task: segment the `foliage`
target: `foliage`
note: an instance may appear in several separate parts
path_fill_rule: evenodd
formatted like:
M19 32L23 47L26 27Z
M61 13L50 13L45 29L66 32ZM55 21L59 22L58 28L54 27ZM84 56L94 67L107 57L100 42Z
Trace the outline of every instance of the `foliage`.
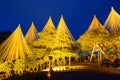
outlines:
M20 26L20 24L11 35L0 45L0 60L7 61L17 59L25 59L25 57L31 55L32 54L26 42L21 29Z
M38 35L37 34L38 32L34 25L33 21L30 27L25 36L25 39L28 44L32 43L34 40L38 39Z
M109 36L111 35L109 33L102 25L98 20L96 17L95 15L87 31L81 36L79 38L77 41L80 43L81 49L83 51L91 51L94 45L97 44L101 44L101 43L108 46L110 43Z
M114 34L119 33L120 29L120 15L115 11L113 7L112 7L108 17L106 20L104 25L107 30L111 33L113 34L116 33Z

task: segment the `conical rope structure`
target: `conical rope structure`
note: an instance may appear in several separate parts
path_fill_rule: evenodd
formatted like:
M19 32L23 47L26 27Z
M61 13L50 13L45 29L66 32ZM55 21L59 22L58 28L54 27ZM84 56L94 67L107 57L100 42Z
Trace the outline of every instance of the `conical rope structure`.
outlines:
M72 46L76 44L76 41L70 32L64 20L63 16L62 15L58 25L56 35L55 41L53 42L55 42L53 48L53 49L56 48L72 48Z
M32 21L32 23L28 31L25 36L25 39L28 44L32 43L34 40L38 39L38 35L37 34L38 32L36 28L35 27L34 23Z
M87 31L85 32L89 31L87 32L93 31L97 31L105 33L109 33L100 22L97 18L95 14L93 18L93 19Z
M50 16L47 22L42 31L38 33L39 37L40 38L36 41L34 41L32 45L34 46L41 47L39 46L44 47L51 47L53 44L53 40L55 36L56 30L51 17Z
M38 33L39 37L40 38L36 40L30 45L32 45L31 48L34 54L35 52L36 56L37 58L39 55L40 58L44 56L49 54L51 49L53 46L55 36L56 32L56 29L53 23L51 16L50 16L47 22L46 23L46 24L42 30L42 31Z
M77 42L76 41L70 32L64 20L63 16L61 16L57 29L55 36L55 38L53 40L53 45L51 49L50 54L46 55L44 58L47 60L49 60L50 55L53 59L54 60L58 60L60 58L64 58L61 60L64 60L66 56L67 57L72 57L70 56L74 57L78 57L77 53L75 48L77 47ZM59 61L60 63L62 62L60 61ZM63 62L62 64L64 64Z
M52 28L54 31L55 27L52 20L51 16L50 16L46 24L42 30L41 32L48 31L50 31Z
M94 16L88 29L83 35L81 35L77 41L78 41L79 44L80 42L81 48L83 51L90 50L91 50L94 44L99 43L97 44L102 43L105 41L107 41L106 38L107 37L109 36L109 33L99 21L95 15Z
M104 24L105 28L111 33L119 33L120 31L120 15L115 11L113 7L111 7L111 11L110 11L109 15Z
M8 38L9 39L7 39L1 44L0 49L0 60L6 61L18 59L24 59L32 54L32 53L29 48L26 42L20 27L20 24L15 30Z

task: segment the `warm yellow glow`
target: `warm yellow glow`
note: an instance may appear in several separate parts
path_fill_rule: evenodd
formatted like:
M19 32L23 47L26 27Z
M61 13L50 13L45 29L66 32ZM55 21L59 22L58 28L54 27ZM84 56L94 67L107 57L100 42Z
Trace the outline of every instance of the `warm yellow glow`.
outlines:
M38 33L38 34L40 38L31 43L31 46L30 47L35 55L37 56L35 57L42 57L50 53L50 51L53 46L55 36L56 32L55 26L54 25L52 21L52 19L50 16L47 22L42 31Z
M75 45L76 42L74 38L70 32L64 20L63 16L62 15L58 25L57 30L55 41L54 46L52 47L57 48L61 48L59 47L63 48L66 47L67 48L71 48L72 45Z
M99 21L96 16L95 14L94 17L87 31L99 31L98 34L100 32L105 33L109 33L103 26Z
M50 16L47 22L42 31L42 32L46 31L50 31L52 28L54 31L55 27L52 20L51 16Z
M32 42L38 38L37 31L37 29L35 27L33 21L32 23L26 35L25 34L25 39L27 43L31 43Z
M109 55L103 50L103 46L100 45L102 44L96 44L93 46L92 55L91 53L90 63L92 61L92 57L93 57L95 51L99 51L99 56L98 58L101 58L101 59L99 62L98 62L99 64L101 60L101 62L102 62L102 58L103 55L106 56L104 57L108 59L112 62L114 62L114 59L109 57ZM101 53L102 55L100 56Z
M113 7L112 7L109 15L104 24L105 28L110 30L111 33L118 33L120 28L120 15L115 11Z
M21 59L25 59L25 57L30 56L32 54L24 38L23 34L21 30L20 25L16 28L16 29L10 36L10 37L3 42L0 47L0 60L6 61L10 60Z
M78 46L83 52L85 51L89 51L93 54L90 55L93 56L94 51L98 51L104 55L104 58L106 58L110 60L113 63L116 58L120 58L120 38L119 34L117 35L111 35L99 21L95 15L87 31L76 41L70 32L64 20L63 16L61 16L57 29L55 27L52 21L51 17L50 16L46 24L41 32L37 33L37 31L33 23L33 21L25 37L24 39L24 37L20 27L20 25L16 28L14 32L0 45L0 72L6 72L5 76L9 77L12 75L11 70L14 70L14 74L22 75L24 71L31 72L37 72L42 71L43 68L43 66L47 67L47 69L43 70L44 71L49 71L49 68L52 67L53 71L72 70L83 69L87 69L91 67L89 66L75 65L80 57L82 62L82 57L77 55L78 50ZM120 23L120 21L118 15L113 8L112 8L109 16L105 23L106 28L108 27L113 31L117 32L120 25L116 20L117 18ZM110 49L109 52L111 52L110 55L104 52ZM102 43L104 46L105 47L101 47L100 45L97 45ZM100 55L97 57L101 58L97 61L101 61L102 57L99 57ZM80 46L76 44L80 42ZM52 57L52 60L50 60L50 57ZM29 45L29 47L28 48L27 42ZM32 58L30 57L29 59L29 56L32 56ZM92 56L90 60L92 61ZM119 46L119 50L117 49ZM49 77L52 75L48 75ZM111 46L116 45L113 47ZM39 39L37 38L38 36L39 38ZM32 49L32 53L31 51ZM72 62L73 60L73 64Z
M55 71L63 71L72 70L70 69L75 70L86 69L90 68L90 66L80 65L75 65L73 66L60 66L52 67L52 70ZM47 69L41 70L44 71L49 71L50 69L48 67Z
M93 46L97 43L99 44L100 43L104 43L109 44L110 43L108 37L109 37L109 33L103 26L99 21L95 15L94 15L93 19L87 31L81 36L80 37L77 41L80 43L82 51L91 51Z
M53 40L55 36L55 33L56 31L53 23L51 18L50 16L47 22L42 31L38 33L38 34L40 38L40 39L37 40L32 43L33 46L40 46L51 47L53 44Z
M73 48L72 46L76 46L77 44L75 40L67 27L67 26L63 18L63 16L61 16L61 18L59 22L55 36L55 38L53 40L53 46L51 47L50 54L45 56L44 58L47 60L49 60L48 57L49 56L53 56L53 60L56 60L54 59L58 60L59 58L63 58L63 60L65 56L73 56L77 57L77 53L76 52Z
M75 47L77 43L76 42L72 35L67 27L67 26L63 18L64 17L61 17L60 22L59 22L57 30L56 30L52 21L51 17L49 17L48 21L42 31L39 33L37 34L41 37L40 38L32 43L30 47L31 47L32 50L36 57L40 57L38 58L44 57L44 62L49 61L49 56L53 56L53 60L59 60L59 58L63 58L63 60L59 62L59 65L64 65L63 62L63 61L66 55L67 56L71 56L76 57L78 56L76 52L73 48L74 45Z

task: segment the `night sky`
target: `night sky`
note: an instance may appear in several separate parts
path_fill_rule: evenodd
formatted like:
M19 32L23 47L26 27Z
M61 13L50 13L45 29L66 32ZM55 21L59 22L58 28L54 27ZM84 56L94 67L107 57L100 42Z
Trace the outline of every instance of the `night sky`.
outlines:
M32 22L33 21L38 31L41 31L44 26L46 23L49 17L50 16L51 16L54 23L57 28L58 23L60 19L60 18L62 14L68 27L75 39L78 39L80 35L81 35L86 31L89 26L94 15L94 13L103 25L110 11L112 6L113 6L115 10L119 13L120 13L120 0L0 0L0 31L14 31L14 29L19 25L17 24L21 24L21 27L24 34L26 33L26 32L29 28Z

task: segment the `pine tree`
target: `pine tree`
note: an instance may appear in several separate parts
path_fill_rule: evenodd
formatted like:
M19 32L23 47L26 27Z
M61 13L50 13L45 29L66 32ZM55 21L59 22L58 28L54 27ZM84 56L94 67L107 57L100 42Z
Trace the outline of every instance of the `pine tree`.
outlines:
M113 7L111 7L111 11L110 11L109 15L104 24L105 28L112 34L116 34L119 33L120 29L120 15L115 11Z
M34 25L33 21L28 31L25 36L25 39L28 44L32 43L33 41L38 39L38 35L37 34L38 32Z
M80 43L82 51L87 51L92 50L92 49L95 44L99 44L104 43L106 45L110 45L109 38L108 40L109 34L109 32L104 28L95 15L94 16L94 17L87 31L82 35L81 35L77 41Z
M38 33L39 37L39 39L38 39L31 44L31 48L33 52L34 54L35 52L35 56L40 58L50 53L50 51L53 46L55 36L56 32L56 30L51 18L50 16L47 22L42 31Z
M5 61L7 61L19 59L25 60L24 59L32 54L32 53L27 44L24 37L20 27L20 24L11 35L1 44L0 49L0 60Z

